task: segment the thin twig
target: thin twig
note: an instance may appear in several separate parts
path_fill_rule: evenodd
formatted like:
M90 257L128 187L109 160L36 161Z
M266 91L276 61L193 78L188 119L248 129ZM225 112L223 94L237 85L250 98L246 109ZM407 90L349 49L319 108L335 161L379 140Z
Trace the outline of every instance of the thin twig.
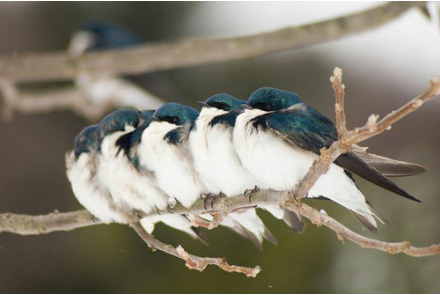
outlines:
M413 247L410 242L395 242L395 243L376 240L357 234L326 214L319 211L303 203L295 203L297 204L290 203L288 208L297 212L301 215L309 219L313 223L318 226L326 226L335 232L338 238L342 243L344 238L345 238L359 245L364 248L371 248L392 254L403 253L409 256L420 257L430 256L440 254L440 243L425 247Z
M420 108L424 103L440 95L440 80L437 78L433 78L430 82L429 87L422 93L398 109L389 113L379 121L377 123L378 116L373 114L368 119L367 123L363 127L357 128L349 132L344 135L344 140L353 143L357 143L365 140L381 133L387 130L390 130L392 125L393 124L404 117Z
M137 74L199 65L216 62L250 58L277 52L296 49L331 40L338 39L353 34L376 28L395 19L413 7L423 8L425 4L421 2L392 2L361 12L342 17L300 26L287 28L265 33L242 37L218 39L196 40L186 40L162 44L148 44L132 48L89 53L75 57L70 56L64 52L37 54L12 55L0 57L0 79L5 79L15 82L71 79L78 76L79 72L86 72L90 74Z
M347 131L346 122L344 103L345 91L345 86L342 82L342 70L336 67L334 70L333 75L330 79L331 83L332 83L332 87L335 93L336 100L335 107L336 127L339 135L344 133Z
M228 272L235 272L242 273L249 277L255 277L262 269L258 266L253 268L247 267L242 266L230 265L225 258L201 257L191 254L185 251L183 247L179 245L177 248L175 248L156 239L151 235L147 233L139 222L131 225L132 227L138 234L148 245L151 249L157 249L174 256L184 260L186 263L185 265L190 269L194 269L199 271L203 271L208 265L215 265L224 270Z

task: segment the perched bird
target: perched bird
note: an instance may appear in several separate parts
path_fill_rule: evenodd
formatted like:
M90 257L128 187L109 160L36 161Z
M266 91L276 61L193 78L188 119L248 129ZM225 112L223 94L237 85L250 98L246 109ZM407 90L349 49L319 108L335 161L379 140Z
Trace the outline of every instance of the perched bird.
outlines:
M130 31L120 26L110 22L92 20L86 22L80 26L79 30L72 36L69 46L69 53L72 55L79 55L87 51L122 48L134 46L140 44L141 40Z
M143 113L129 109L121 109L111 113L102 119L99 125L100 135L102 139L100 155L100 164L98 170L98 177L103 184L112 196L115 203L118 204L126 203L130 209L139 211L137 215L144 215L152 210L156 207L166 208L167 200L166 195L155 187L154 179L147 173L140 174L132 163L134 160L127 157L127 150L131 148L130 136L139 124L140 115L144 115L147 121L152 115L152 111L144 111Z
M260 88L251 95L247 103L245 111L237 117L233 135L234 146L243 164L258 181L259 188L269 188L277 190L292 190L303 177L319 154L322 147L329 147L337 138L337 133L334 125L330 120L302 101L300 97L293 93L272 88ZM325 197L351 210L367 228L374 232L378 229L375 218L383 223L387 223L369 204L356 186L349 172L354 173L386 189L412 200L419 201L394 184L376 169L369 165L353 152L349 152L340 156L330 167L327 173L321 176L308 193L308 198Z
M202 192L206 195L217 195L224 194L227 196L232 196L244 193L246 189L254 188L255 184L253 179L246 170L242 167L234 150L232 144L232 130L236 115L238 114L239 106L245 102L225 94L219 94L208 98L205 102L201 102L202 108L200 113L194 124L194 128L190 132L188 141L195 171L205 190ZM241 235L246 237L253 241L258 248L262 248L263 238L276 244L276 240L257 215L254 207L230 213L222 225L228 224L228 226Z
M241 105L245 104L245 101L237 99L227 94L218 94L209 98L204 102L200 103L202 107L200 114L196 122L195 130L190 135L190 147L194 161L194 166L199 176L207 191L214 194L218 194L222 193L228 196L232 196L244 193L246 191L254 188L257 183L256 179L252 176L242 164L234 148L232 141L232 134L236 118L242 111ZM289 226L297 232L303 232L305 224L294 212L281 209L275 206L265 206L263 207L279 219L284 219ZM262 223L258 227L263 236L267 235ZM260 219L255 218L255 225L259 224ZM247 211L254 213L254 208ZM266 238L270 241L270 235Z
M200 198L203 189L193 168L193 164L192 159L187 147L189 133L193 126L195 120L198 116L198 112L194 109L177 103L167 103L155 111L152 118L149 127L144 130L141 137L141 141L138 146L137 151L139 158L139 165L145 169L154 173L157 182L157 186L163 190L169 197L169 203L172 204L176 200L186 207L190 207L196 200Z
M98 105L113 106L120 108L129 106L141 109L154 109L159 107L164 103L159 98L129 80L113 74L91 74L83 71L75 78L75 83L85 97L93 103ZM68 49L68 54L74 57L79 56L87 52L108 49L126 48L141 43L140 39L128 30L110 22L98 21L88 21L80 27L79 31L72 36Z
M105 189L97 177L98 172L98 168L100 164L100 145L101 139L99 133L99 125L92 125L82 130L75 139L74 146L74 150L66 154L66 159L67 177L71 183L74 194L81 204L90 212L102 221L106 223L114 222L125 223L129 222L132 218L130 210L126 210L127 206L116 206L109 191Z

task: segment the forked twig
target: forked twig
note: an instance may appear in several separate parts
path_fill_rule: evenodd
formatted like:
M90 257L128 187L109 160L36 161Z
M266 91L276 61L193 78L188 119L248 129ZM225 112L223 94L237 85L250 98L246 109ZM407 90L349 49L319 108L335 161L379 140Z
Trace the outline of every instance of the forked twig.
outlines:
M140 222L131 225L132 227L138 234L148 245L151 249L157 249L174 256L184 260L186 263L185 265L190 269L194 269L199 271L203 271L208 265L215 265L225 271L230 272L236 272L244 274L249 277L255 277L262 269L258 266L253 268L247 267L242 266L230 265L225 258L201 257L186 252L182 246L174 247L170 245L164 243L156 239L145 231Z
M318 226L325 226L334 231L341 242L345 238L355 243L364 248L371 248L392 254L403 253L410 256L417 257L425 257L440 254L440 243L425 247L413 247L410 242L406 241L400 242L387 242L374 239L363 236L351 230L326 214L319 211L303 203L289 203L288 208L309 219L313 223Z

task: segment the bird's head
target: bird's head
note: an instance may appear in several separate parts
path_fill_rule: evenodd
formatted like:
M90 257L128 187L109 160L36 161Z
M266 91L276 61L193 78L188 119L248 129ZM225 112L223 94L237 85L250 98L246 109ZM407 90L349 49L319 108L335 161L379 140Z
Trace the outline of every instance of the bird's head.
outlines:
M156 110L152 118L151 119L152 121L165 122L179 126L187 124L192 124L197 118L199 114L194 108L190 107L177 103L167 103L163 105L163 106Z
M259 109L265 111L278 111L299 103L303 103L302 99L296 94L291 92L269 87L265 87L258 89L252 93L247 103L247 108Z
M133 129L137 127L139 123L139 118L142 113L141 112L129 109L121 109L113 112L104 117L99 124L99 134L103 139L103 137L118 131L127 131L127 129Z
M198 103L203 107L211 107L226 111L237 110L238 110L242 109L241 105L245 104L246 102L242 100L236 98L230 95L226 94L217 94L212 96L203 102Z
M98 151L100 145L99 126L97 125L92 125L83 129L76 137L74 143L74 152L76 160L83 153L89 153L93 151Z

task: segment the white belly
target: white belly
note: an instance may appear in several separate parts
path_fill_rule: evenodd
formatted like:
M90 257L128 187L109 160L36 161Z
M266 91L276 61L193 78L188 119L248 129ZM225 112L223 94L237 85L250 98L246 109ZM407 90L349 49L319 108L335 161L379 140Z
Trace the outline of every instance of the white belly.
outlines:
M95 177L96 177L95 163L90 162L96 162L95 157L96 154L86 153L81 154L77 161L75 163L73 152L66 156L67 167L67 177L71 183L73 192L80 203L91 213L102 221L106 223L114 222L125 223L126 221L125 217L112 205L113 203L111 196L104 190L102 188Z
M190 207L200 196L202 192L202 188L197 180L195 171L193 169L191 159L185 151L174 145L167 143L163 139L168 130L158 131L152 123L144 132L138 151L141 166L154 173L158 187L164 191L168 196L176 199L186 207Z

